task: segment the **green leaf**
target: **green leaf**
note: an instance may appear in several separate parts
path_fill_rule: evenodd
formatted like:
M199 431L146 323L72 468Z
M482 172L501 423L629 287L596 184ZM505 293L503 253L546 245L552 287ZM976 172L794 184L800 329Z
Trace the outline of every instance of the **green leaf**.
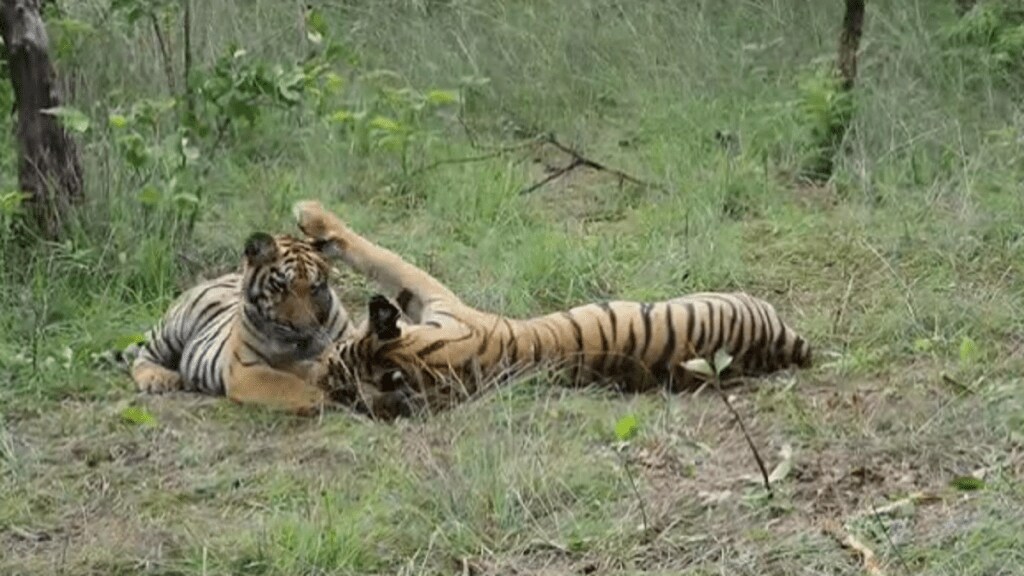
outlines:
M307 25L312 31L321 36L327 35L327 27L326 22L321 12L312 8L306 15L306 21Z
M933 341L929 338L920 338L915 340L913 344L913 349L917 352L922 353L926 353L932 350L933 345Z
M109 116L108 123L111 128L118 129L126 127L128 123L128 121L126 117L120 114L110 114Z
M199 198L195 194L187 193L179 193L174 195L173 200L180 206L197 206L200 202Z
M721 374L731 365L733 358L724 348L720 348L715 352L714 359L714 367L717 374Z
M432 90L426 94L426 100L429 104L436 105L444 105L458 102L459 97L455 91L447 90Z
M615 426L615 433L617 438L621 441L629 441L637 434L638 428L638 423L636 417L630 414L619 419Z
M984 488L985 484L983 480L970 476L960 476L962 477L957 477L952 480L951 485L958 490L963 491L976 491Z
M959 359L962 364L968 364L977 359L978 352L976 343L969 336L964 336L961 341L959 349Z
M12 191L6 193L0 194L0 214L7 216L13 216L21 212L23 205L31 196L21 191Z
M401 126L395 121L389 118L381 116L377 116L372 119L369 124L372 127L389 132L397 132L401 130Z
M146 426L152 426L156 424L155 417L143 407L137 406L128 406L121 411L120 415L123 421L130 424Z
M325 81L325 89L330 93L337 93L341 91L344 86L344 81L341 76L334 72L329 72L324 75Z
M134 344L141 344L146 341L146 337L144 333L134 333L132 334L125 335L116 339L112 345L114 349L122 350Z
M58 118L63 126L68 129L78 133L83 133L87 131L90 125L90 120L84 113L72 107L66 106L58 106L40 110L40 112Z
M154 206L160 203L162 196L160 190L153 185L148 185L142 189L139 194L139 200L143 205Z
M341 124L354 119L354 115L348 111L342 110L338 110L329 116L329 121Z
M694 358L683 363L683 368L688 371L703 375L709 377L715 374L708 362L702 358Z

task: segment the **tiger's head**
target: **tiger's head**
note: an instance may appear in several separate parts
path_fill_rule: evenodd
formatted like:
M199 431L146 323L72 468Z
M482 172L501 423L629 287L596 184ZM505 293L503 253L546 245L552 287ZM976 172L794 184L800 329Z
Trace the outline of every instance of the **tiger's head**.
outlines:
M377 294L369 299L366 319L350 338L339 344L331 372L332 380L330 384L332 395L338 401L355 405L382 417L407 416L425 404L436 406L450 403L449 396L462 392L463 366L448 363L461 353L450 356L445 344L458 344L465 329L412 323L397 304L383 295Z
M330 267L326 259L306 241L284 234L275 236L262 232L255 232L245 240L242 291L243 308L245 321L257 342L260 351L271 364L309 360L319 356L349 325L347 312L328 283Z

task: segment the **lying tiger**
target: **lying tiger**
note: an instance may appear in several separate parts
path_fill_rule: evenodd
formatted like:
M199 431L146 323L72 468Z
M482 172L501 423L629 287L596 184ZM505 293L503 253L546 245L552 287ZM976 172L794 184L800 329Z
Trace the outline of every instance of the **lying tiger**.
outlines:
M488 383L549 366L567 375L574 386L606 379L625 390L642 391L661 383L685 386L694 383L694 376L682 368L682 363L694 357L709 357L723 347L734 359L724 376L764 374L793 365L811 367L811 345L784 323L770 304L743 293L700 293L655 303L620 301L594 303L530 319L514 319L478 310L462 302L453 292L429 274L350 230L338 217L313 200L295 204L293 212L300 228L327 257L339 259L383 288L395 301L379 294L369 300L367 321L328 355L326 376L322 384L336 400L376 417L387 418L409 414L415 406L436 412L462 400Z
M328 283L329 263L307 242L288 235L273 236L257 231L245 241L242 272L235 272L198 284L180 295L160 320L147 332L144 343L127 348L120 356L132 360L131 374L140 392L157 393L182 390L225 396L239 403L256 404L301 414L313 414L331 402L318 385L325 365L319 357L335 341L349 336L352 326L347 312Z

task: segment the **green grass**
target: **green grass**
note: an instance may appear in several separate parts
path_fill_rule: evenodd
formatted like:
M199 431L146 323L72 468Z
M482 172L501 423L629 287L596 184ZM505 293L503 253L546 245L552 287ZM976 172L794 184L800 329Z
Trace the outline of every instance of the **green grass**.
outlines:
M957 23L952 2L869 1L854 120L833 182L815 188L792 179L808 152L816 95L800 92L821 58L832 58L842 13L836 3L800 2L424 1L324 3L323 17L361 70L389 69L415 89L452 88L465 76L489 77L489 84L462 92L465 129L449 110L426 121L438 138L413 152L413 166L481 154L473 145L510 146L526 131L550 131L598 161L664 187L664 191L624 185L608 174L580 170L528 195L518 192L568 160L550 150L438 166L410 178L393 153L360 149L346 132L308 111L267 112L254 127L236 126L200 181L203 211L191 239L172 232L170 212L155 213L139 203L140 180L113 147L106 114L142 99L169 95L151 26L104 23L105 1L61 2L71 16L108 32L77 35L58 63L95 127L81 137L88 195L65 243L18 249L4 222L0 268L0 567L5 574L671 574L855 574L861 561L821 529L917 491L935 492L942 501L919 504L905 515L855 520L848 527L895 574L1010 574L1024 559L1024 393L1024 263L1020 71L947 40ZM126 375L95 365L89 356L152 323L184 286L237 265L242 241L253 229L292 230L290 203L306 197L323 199L358 231L425 267L477 306L518 316L541 313L600 298L664 298L699 290L747 290L771 301L816 346L816 368L736 389L734 401L771 469L785 444L792 446L792 469L767 500L740 430L714 394L618 396L599 390L565 390L542 380L521 382L428 421L378 425L339 412L307 421L194 396L138 397ZM195 2L196 66L213 62L233 41L267 64L288 65L307 50L295 2ZM352 313L361 318L371 286L346 273L338 284ZM614 423L625 414L637 414L640 434L624 447L615 440ZM0 192L15 188L13 146L0 153ZM653 536L643 533L641 509L623 469L623 457L635 473ZM956 492L950 482L980 469L986 484L976 492ZM126 406L143 406L155 424L133 425L121 416ZM731 156L714 139L716 129L739 135L740 151ZM164 32L175 54L182 40L173 14Z

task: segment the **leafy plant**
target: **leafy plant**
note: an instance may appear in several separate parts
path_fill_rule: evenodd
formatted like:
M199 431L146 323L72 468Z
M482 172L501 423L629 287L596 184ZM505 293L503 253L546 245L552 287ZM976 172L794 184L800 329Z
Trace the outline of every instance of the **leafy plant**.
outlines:
M972 9L943 31L941 38L946 48L946 56L968 60L986 74L999 73L1005 80L1012 80L1024 67L1024 11L1019 2L1004 0L992 0L984 2L978 2Z
M134 425L145 426L153 426L157 423L155 418L146 408L139 406L127 406L120 413L121 420L126 423Z
M840 139L855 111L855 104L852 93L842 90L841 81L831 60L822 58L813 63L810 72L804 75L799 84L800 97L796 102L801 124L804 128L810 147L803 162L803 172L810 176L825 175L829 174L833 155L841 143Z
M254 129L267 114L296 111L313 115L340 126L353 140L355 147L368 153L394 153L399 157L404 175L408 174L410 158L416 145L429 146L435 134L426 128L428 115L442 107L459 102L456 91L435 89L422 91L404 85L397 74L384 70L360 72L351 53L340 43L332 39L324 18L315 8L306 12L307 39L313 47L302 60L289 64L272 64L254 57L243 47L232 43L211 65L186 71L185 91L165 98L143 99L111 111L107 123L118 156L131 168L137 190L136 200L151 212L172 237L189 238L204 202L202 181L215 162L219 153L244 131ZM111 7L130 26L149 20L163 50L160 20L174 14L179 3L162 0L115 0ZM71 127L88 128L88 118L67 112ZM168 71L168 84L174 84Z

